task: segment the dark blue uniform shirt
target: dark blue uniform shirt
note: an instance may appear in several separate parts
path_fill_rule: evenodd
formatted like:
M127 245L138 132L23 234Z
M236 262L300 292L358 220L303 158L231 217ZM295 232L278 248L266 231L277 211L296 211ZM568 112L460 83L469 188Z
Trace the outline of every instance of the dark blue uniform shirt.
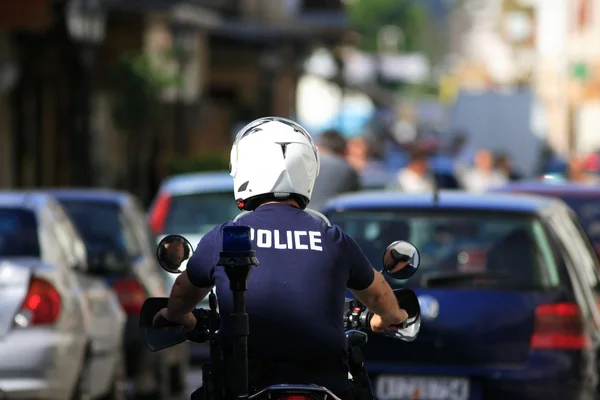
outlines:
M330 226L298 208L285 203L271 203L259 207L235 222L229 222L216 227L202 238L187 265L187 273L191 282L198 287L215 287L222 319L219 336L226 344L231 336L228 316L233 311L228 279L222 267L216 267L222 246L222 230L223 226L242 225L251 227L251 241L260 265L253 268L249 277L246 295L247 310L250 320L249 359L280 359L294 361L340 357L344 357L347 351L343 322L343 313L346 288L362 290L370 286L374 278L374 270L356 242L336 225ZM312 383L339 386L339 379L347 380L346 373L331 372L337 377L317 376Z

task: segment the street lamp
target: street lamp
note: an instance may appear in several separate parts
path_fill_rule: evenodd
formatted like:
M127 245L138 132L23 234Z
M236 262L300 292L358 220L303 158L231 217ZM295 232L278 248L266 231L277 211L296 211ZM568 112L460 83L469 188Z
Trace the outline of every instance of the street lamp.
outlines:
M98 175L94 170L96 163L100 161L94 158L91 151L93 141L91 121L92 105L92 73L94 62L94 55L96 47L103 42L106 32L106 17L99 0L69 0L66 6L65 15L66 26L70 36L77 45L82 64L82 75L79 84L80 98L77 104L80 108L75 129L74 141L77 145L75 152L79 156L78 175L78 184L87 185L93 184Z
M171 25L171 31L173 48L177 59L180 78L183 78L190 62L193 58L197 50L198 42L198 31L197 27L191 24L177 21ZM188 147L188 138L186 113L184 109L185 85L184 79L181 79L176 98L175 111L175 133L177 140L176 150L179 154L183 154Z

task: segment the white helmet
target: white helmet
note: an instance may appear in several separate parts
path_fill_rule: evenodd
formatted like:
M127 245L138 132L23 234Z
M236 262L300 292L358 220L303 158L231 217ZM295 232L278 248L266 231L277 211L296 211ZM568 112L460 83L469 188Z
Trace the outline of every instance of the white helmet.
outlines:
M314 184L319 172L319 158L318 151L309 133L301 126L295 122L284 118L276 117L264 117L256 120L247 125L239 131L232 146L230 162L230 173L234 180L234 193L238 208L245 210L254 210L266 197L274 200L278 199L283 200L291 197L298 201L301 208L305 208L310 200Z

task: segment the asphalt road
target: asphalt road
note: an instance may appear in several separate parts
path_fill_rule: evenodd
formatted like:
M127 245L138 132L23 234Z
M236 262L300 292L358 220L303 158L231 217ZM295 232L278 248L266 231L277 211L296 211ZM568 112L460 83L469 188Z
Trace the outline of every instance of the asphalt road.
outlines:
M192 392L199 388L202 384L201 365L192 365L189 374L188 372L186 387L186 392L187 396L184 398L188 399Z

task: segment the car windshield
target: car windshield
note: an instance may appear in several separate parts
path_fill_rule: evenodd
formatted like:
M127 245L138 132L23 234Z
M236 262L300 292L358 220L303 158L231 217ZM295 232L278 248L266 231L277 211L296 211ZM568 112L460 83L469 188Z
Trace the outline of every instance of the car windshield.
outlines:
M600 202L598 199L586 198L570 198L568 197L563 199L577 214L581 223L587 232L591 240L595 244L600 244Z
M39 242L36 216L33 212L20 208L6 208L4 207L0 209L0 256L5 257L32 257L39 258L41 254Z
M388 245L397 240L407 240L416 246L422 259L416 275L405 281L389 279L393 287L423 287L431 279L445 277L445 286L460 285L492 285L496 288L515 289L524 288L552 288L559 285L559 276L548 238L540 221L529 217L506 214L457 213L413 214L377 211L373 212L336 212L329 215L331 222L337 224L356 240L374 266L380 269L382 255ZM486 276L496 278L485 280Z
M68 200L61 200L61 203L73 221L85 241L88 248L91 252L100 252L108 250L112 250L125 251L125 240L122 227L120 208L115 204L100 202Z
M240 212L234 200L231 191L225 192L199 193L173 196L170 202L169 209L163 230L165 232L181 234L195 234L202 235L208 232L216 226L230 220L234 219Z

